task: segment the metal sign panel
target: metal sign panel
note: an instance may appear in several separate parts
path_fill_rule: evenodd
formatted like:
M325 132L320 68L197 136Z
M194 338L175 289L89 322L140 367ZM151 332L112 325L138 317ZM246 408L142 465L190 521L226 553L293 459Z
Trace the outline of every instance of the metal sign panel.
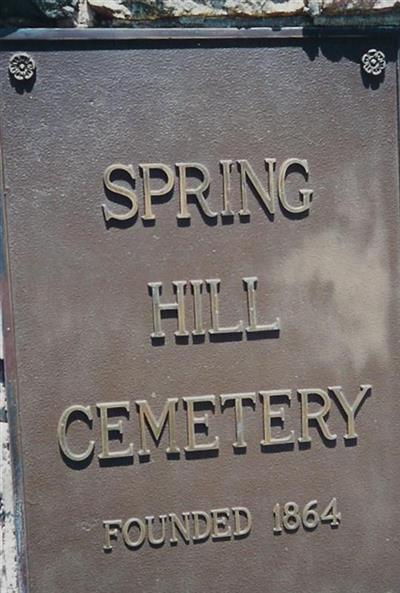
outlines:
M190 592L385 593L397 591L400 578L399 555L398 452L400 417L398 350L398 169L396 47L389 38L282 39L282 34L195 31L131 33L131 40L104 41L79 38L73 41L10 40L3 42L0 64L6 268L4 283L7 385L14 434L14 456L20 542L27 555L24 573L28 593Z

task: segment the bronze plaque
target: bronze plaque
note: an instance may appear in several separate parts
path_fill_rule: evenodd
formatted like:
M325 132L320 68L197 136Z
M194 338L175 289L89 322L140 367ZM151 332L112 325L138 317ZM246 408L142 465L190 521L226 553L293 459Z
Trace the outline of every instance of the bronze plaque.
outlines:
M17 33L3 40L0 65L2 146L4 167L4 285L7 385L12 428L20 545L27 558L22 570L28 593L133 593L242 593L395 593L399 586L400 478L398 448L400 432L398 293L398 122L395 42L388 37L310 38L300 32L179 31L99 32L37 32L30 40Z

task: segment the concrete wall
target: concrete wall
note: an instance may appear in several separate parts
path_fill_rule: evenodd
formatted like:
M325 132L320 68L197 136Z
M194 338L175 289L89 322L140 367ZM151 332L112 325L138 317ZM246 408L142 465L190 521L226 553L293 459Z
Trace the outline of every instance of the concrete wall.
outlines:
M140 0L44 0L0 0L0 27L28 26L63 27L85 27L102 26L107 27L172 26L299 26L313 25L323 27L329 25L349 26L360 25L368 27L379 25L396 26L400 24L400 3L396 0ZM13 497L6 401L4 388L0 384L0 593L17 593L17 560L13 515Z

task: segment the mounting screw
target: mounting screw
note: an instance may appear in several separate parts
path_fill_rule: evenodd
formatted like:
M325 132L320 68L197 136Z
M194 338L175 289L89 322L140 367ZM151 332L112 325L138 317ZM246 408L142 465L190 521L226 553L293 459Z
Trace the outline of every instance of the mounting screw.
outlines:
M366 73L371 75L378 76L383 72L386 67L386 59L385 55L381 50L371 49L363 55L361 59L362 67Z
M30 55L26 53L17 53L12 55L9 61L9 71L13 78L19 81L26 81L31 79L35 75L36 65L34 59Z

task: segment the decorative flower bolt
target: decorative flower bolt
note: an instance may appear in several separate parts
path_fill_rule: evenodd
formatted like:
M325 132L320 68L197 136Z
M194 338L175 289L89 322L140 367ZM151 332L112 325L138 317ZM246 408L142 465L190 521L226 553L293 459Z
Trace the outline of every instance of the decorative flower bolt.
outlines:
M13 55L10 59L9 64L9 70L11 74L16 80L20 81L27 80L31 79L34 75L36 67L35 61L33 59L29 54L25 53L18 53Z
M371 49L362 56L362 66L364 70L367 74L371 74L375 76L379 75L383 72L386 67L386 62L385 55L381 50Z

